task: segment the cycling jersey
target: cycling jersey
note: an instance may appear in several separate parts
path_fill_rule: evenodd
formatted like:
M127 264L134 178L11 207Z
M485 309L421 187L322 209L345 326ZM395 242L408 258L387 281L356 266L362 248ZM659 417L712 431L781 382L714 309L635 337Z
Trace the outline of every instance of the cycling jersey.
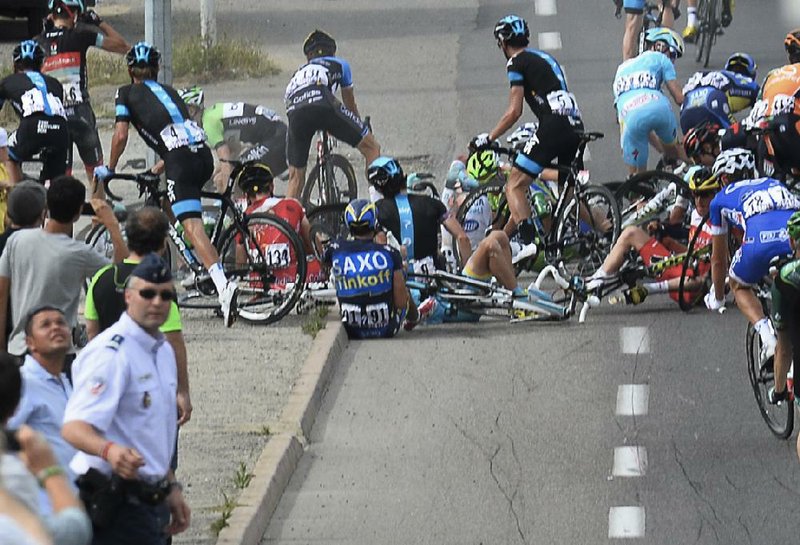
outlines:
M792 355L794 363L800 361L800 260L796 259L782 266L779 274L775 279L771 290L772 298L770 311L773 325L777 331L787 332L792 346ZM794 380L794 394L796 399L800 397L800 381Z
M388 246L378 244L370 240L340 240L333 241L326 250L323 260L332 271L343 324L350 338L392 337L396 334L403 320L405 309L397 309L394 305L394 272L403 269L402 257L398 251Z
M769 133L765 137L766 146L769 153L781 167L786 169L795 168L800 168L800 62L772 70L768 75L763 85L762 92L759 102L754 106L750 119L759 119L759 117L770 117L774 118L772 125L781 129Z
M790 253L788 233L786 229L786 222L791 215L800 208L800 201L780 181L770 178L761 178L741 181L726 187L715 196L710 205L709 221L713 235L726 234L729 223L743 230L743 243L733 257L729 273L731 277L743 284L750 285L755 284L768 272L770 258Z
M89 47L101 47L105 36L93 26L80 23L73 28L55 27L38 36L37 40L47 55L42 68L42 72L56 78L62 85L64 89L64 106L72 106L89 101L86 61L86 53Z
M409 260L421 261L428 259L436 260L438 256L438 234L440 225L447 217L447 209L441 201L427 196L417 195L408 195L403 193L391 198L383 198L376 203L378 214L378 223L385 229L391 232L396 239L405 246L408 252L407 256Z
M278 285L284 285L288 282L293 282L297 272L297 256L285 235L275 228L266 226L262 227L257 226L251 228L264 256L272 267ZM245 211L245 216L257 213L270 213L286 221L294 231L300 235L302 222L305 217L305 212L300 202L294 199L271 197L263 197L250 204ZM313 256L307 256L306 277L306 282L325 282L327 278L322 271L320 262Z
M662 84L677 79L674 66L668 57L662 53L651 51L646 51L641 54L623 63L618 67L613 84L613 89L620 127L620 140L625 163L636 168L645 168L649 155L649 132L654 131L661 141L667 144L673 144L677 138L677 124L668 99L661 91Z
M55 78L32 71L26 71L9 75L0 82L0 109L6 101L10 101L15 112L20 119L31 117L56 117L65 118L65 113L63 105L63 87Z
M729 127L735 120L732 114L749 107L754 104L759 92L759 85L752 79L730 71L721 70L696 72L687 82L683 89L684 100L681 106L681 127L684 133L690 129L705 122L719 123L723 128Z

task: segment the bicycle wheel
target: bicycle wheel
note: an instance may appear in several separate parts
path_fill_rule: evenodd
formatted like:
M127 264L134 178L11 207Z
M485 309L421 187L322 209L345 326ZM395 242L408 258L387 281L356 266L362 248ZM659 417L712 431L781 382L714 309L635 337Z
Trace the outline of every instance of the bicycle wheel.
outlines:
M686 254L683 260L678 292L678 300L681 310L688 312L697 306L710 287L710 266L707 261L710 254L710 244L699 248L696 246L704 225L709 220L706 215L697 228L687 248ZM703 284L698 286L698 280Z
M761 345L759 336L752 324L748 324L746 339L748 373L755 398L760 412L771 432L780 438L787 439L792 433L794 421L794 405L792 401L787 401L774 405L770 404L767 398L768 389L774 385L774 372L770 364L761 365L760 356Z
M652 198L660 191L664 189L671 183L675 183L679 194L689 195L688 185L681 178L669 172L653 170L641 173L633 176L620 185L614 193L618 203L622 224L626 224L638 210L641 205ZM653 218L651 216L635 220L635 224L643 223Z
M708 67L712 45L715 41L718 28L719 15L718 10L718 0L705 0L702 12L699 12L700 26L699 46L696 61L698 62L703 61L703 66Z
M344 220L344 212L347 206L346 202L323 205L312 209L307 213L307 218L311 226L311 239L314 243L314 251L318 259L322 259L322 253L328 242L338 239L346 239L349 235L349 230Z
M547 258L552 263L562 260L569 275L590 276L600 267L619 236L621 227L620 211L616 200L610 190L603 186L590 184L582 189L579 208L575 199L571 199L565 208L556 226L556 255Z
M316 164L309 175L303 191L302 202L308 208L339 202L348 203L357 198L358 194L356 173L353 167L344 156L337 154L331 154L321 169L321 164ZM334 196L332 201L329 195Z
M273 214L254 214L246 217L242 226L234 225L229 227L221 237L218 250L226 277L235 279L239 286L238 305L239 317L246 321L263 324L270 324L283 318L296 304L305 286L307 263L301 239L288 223Z

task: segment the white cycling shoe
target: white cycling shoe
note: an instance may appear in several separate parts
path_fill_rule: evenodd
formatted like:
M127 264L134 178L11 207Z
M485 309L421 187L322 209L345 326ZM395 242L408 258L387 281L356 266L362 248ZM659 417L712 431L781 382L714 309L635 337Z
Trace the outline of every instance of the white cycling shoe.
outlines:
M522 246L519 250L512 258L512 264L516 264L521 261L532 256L536 255L538 249L536 243L530 243Z
M226 327L231 327L236 320L238 313L237 303L238 291L238 287L235 282L229 280L224 288L219 294L219 301L223 316L224 323Z

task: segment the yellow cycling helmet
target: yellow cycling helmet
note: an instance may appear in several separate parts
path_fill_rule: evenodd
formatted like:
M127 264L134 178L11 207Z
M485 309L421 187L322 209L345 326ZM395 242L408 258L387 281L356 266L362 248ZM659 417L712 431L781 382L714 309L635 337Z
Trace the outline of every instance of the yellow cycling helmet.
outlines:
M467 174L472 178L481 184L486 183L495 176L499 168L499 163L497 154L492 150L477 151L470 156L467 162Z
M690 191L694 193L704 193L715 192L719 190L721 186L720 182L716 175L713 175L709 168L702 166L695 166L687 172L685 179L687 181Z

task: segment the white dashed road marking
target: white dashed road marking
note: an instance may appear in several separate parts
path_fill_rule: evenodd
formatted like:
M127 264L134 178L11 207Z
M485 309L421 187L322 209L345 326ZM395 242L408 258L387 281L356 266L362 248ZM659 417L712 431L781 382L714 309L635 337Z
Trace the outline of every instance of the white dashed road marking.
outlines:
M558 50L562 48L562 43L561 39L560 32L543 32L538 34L538 45L539 49L544 50Z
M618 507L611 507L609 513L609 527L608 538L637 538L644 537L645 533L645 511L643 507L631 506L622 506Z
M612 473L613 477L640 477L645 476L648 462L647 457L646 447L628 446L618 447L614 449L614 457Z
M617 416L643 416L648 413L649 397L649 385L620 385L618 389L616 409Z
M642 354L650 352L650 339L649 332L647 327L622 327L620 335L621 345L623 354Z
M535 0L535 14L538 16L552 16L557 14L556 0Z

